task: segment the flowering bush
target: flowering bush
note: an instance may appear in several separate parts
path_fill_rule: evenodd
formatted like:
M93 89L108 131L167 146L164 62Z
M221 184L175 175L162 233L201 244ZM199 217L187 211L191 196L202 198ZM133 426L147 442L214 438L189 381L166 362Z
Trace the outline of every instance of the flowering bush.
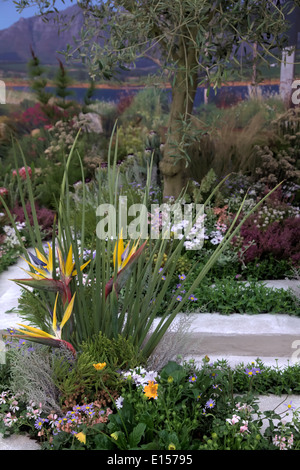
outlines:
M70 117L74 114L74 110L61 110L59 107L48 104L49 105L44 105L37 103L33 106L28 108L24 111L18 114L14 114L14 119L25 128L30 129L41 128L46 126L50 126L58 120L61 119L66 119Z
M300 217L286 218L283 223L276 221L271 223L262 230L260 226L255 225L255 217L252 217L241 229L242 246L243 254L243 259L246 264L257 259L262 260L266 259L271 255L275 256L277 260L291 260L295 266L299 265L300 257L300 242L299 238L300 224ZM245 250L243 250L247 244L249 247Z
M36 128L40 127L44 125L50 124L50 121L48 117L45 113L42 108L42 106L40 103L36 103L34 106L30 107L24 111L18 116L14 116L21 124L25 126L29 126L32 128Z
M40 207L38 203L35 203L35 211L40 229L43 233L44 237L51 235L55 214L56 213L52 210L44 207ZM12 209L12 214L16 217L16 221L20 224L25 224L26 219L25 216L24 211L22 206L17 205ZM33 220L33 215L30 203L26 203L26 211L29 221L29 222L32 227L34 223Z

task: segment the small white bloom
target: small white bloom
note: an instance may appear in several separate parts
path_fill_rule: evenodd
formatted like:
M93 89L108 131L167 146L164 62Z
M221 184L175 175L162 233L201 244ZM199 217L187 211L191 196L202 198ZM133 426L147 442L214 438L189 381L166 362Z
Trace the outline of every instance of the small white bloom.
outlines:
M123 407L124 398L121 395L116 401L115 403L117 408L120 409Z

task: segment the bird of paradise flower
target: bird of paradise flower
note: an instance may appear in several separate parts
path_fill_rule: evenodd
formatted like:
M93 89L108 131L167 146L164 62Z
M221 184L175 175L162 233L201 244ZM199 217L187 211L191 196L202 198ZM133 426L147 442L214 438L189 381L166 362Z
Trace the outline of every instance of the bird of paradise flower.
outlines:
M17 324L23 329L16 329L21 335L16 334L12 334L11 336L41 343L50 346L55 347L59 347L62 345L66 346L75 356L76 352L73 346L68 342L62 339L62 329L69 319L72 313L74 302L75 297L76 293L72 297L70 302L64 312L62 320L60 324L58 324L57 319L57 305L59 293L57 293L52 315L52 328L53 334L48 333L40 329L26 325L22 324Z
M63 305L71 301L72 294L69 285L73 277L77 275L77 271L75 268L75 263L73 260L73 254L72 245L70 246L66 261L64 261L63 256L59 247L57 250L60 274L60 279L54 279L53 271L55 268L53 265L53 251L51 246L48 241L48 257L45 256L35 247L36 255L28 252L33 263L23 258L35 271L29 271L22 268L32 279L13 279L13 281L19 284L37 288L45 289L49 291L60 292L62 295ZM81 271L89 264L91 260L89 260L80 266Z
M131 273L133 265L141 254L147 243L147 239L138 249L139 239L130 249L130 240L127 244L125 248L124 244L122 231L116 242L114 249L113 256L113 260L114 270L116 271L116 275L111 278L106 285L105 290L105 299L110 294L113 288L117 294L127 281L128 278Z

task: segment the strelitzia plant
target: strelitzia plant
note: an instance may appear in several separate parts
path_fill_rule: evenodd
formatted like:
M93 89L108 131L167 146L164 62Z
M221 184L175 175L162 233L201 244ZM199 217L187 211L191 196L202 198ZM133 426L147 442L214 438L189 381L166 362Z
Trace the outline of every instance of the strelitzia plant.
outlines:
M120 290L126 283L130 275L135 263L138 259L142 252L146 248L147 240L138 248L140 240L139 240L130 247L130 240L124 248L124 242L122 233L122 229L120 235L118 239L115 244L113 255L113 262L114 270L116 274L108 282L105 287L105 299L110 294L113 288L117 296Z
M32 279L13 279L13 281L19 284L38 289L44 289L48 291L60 292L62 296L63 305L71 301L72 295L70 287L70 282L77 273L73 259L72 245L70 246L66 261L64 261L61 250L57 248L58 261L60 274L60 278L56 279L55 270L55 261L52 248L48 241L48 258L35 247L36 255L34 255L30 252L28 252L33 263L23 258L34 271L29 271L22 268ZM90 259L79 267L81 271L90 263Z
M22 324L17 324L22 328L15 330L22 334L20 335L16 334L12 334L11 336L36 342L44 344L50 346L55 347L59 347L62 345L66 347L76 356L76 351L72 344L62 338L62 329L69 319L72 313L75 297L76 293L74 294L63 315L62 321L58 325L57 316L57 305L59 293L57 293L55 302L52 314L52 328L53 334L48 333L40 329L30 326Z
M123 230L121 230L120 236L119 236L114 248L113 257L114 268L117 269L117 273L118 273L125 267L136 251L139 243L138 239L137 243L132 245L131 250L130 247L130 242L127 243L126 247L124 247L123 232Z

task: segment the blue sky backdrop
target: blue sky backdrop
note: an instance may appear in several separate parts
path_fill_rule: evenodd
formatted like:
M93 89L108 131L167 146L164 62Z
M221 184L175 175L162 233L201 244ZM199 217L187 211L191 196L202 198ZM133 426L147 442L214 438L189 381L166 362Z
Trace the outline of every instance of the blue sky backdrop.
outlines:
M38 7L29 7L23 10L21 14L17 12L16 7L13 0L0 0L0 30L4 29L10 26L14 23L18 21L21 17L26 18L33 16L39 11ZM61 0L56 0L56 6L58 10L62 10L66 8L75 4L77 2L74 0L72 2L69 0L65 0L64 5Z

